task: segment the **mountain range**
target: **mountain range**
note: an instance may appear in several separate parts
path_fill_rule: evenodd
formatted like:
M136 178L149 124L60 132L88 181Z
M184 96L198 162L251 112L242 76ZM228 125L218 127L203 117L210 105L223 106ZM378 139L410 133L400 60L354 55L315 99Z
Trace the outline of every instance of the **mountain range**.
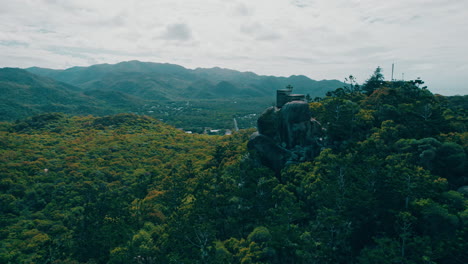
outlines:
M25 69L11 68L0 68L0 120L12 120L29 116L33 114L50 111L84 115L88 114L99 115L133 111L148 103L195 100L224 100L239 99L254 100L263 106L274 101L275 91L292 84L295 93L309 94L313 98L317 96L324 96L326 92L344 86L342 82L335 80L325 80L317 81L301 75L295 75L288 77L262 76L251 72L243 72L215 67L207 69L206 68L188 69L175 64L128 61L115 64L100 64L87 67L74 67L62 70L33 67Z
M26 70L32 73L47 77L76 86L86 91L95 90L118 91L151 100L175 100L198 99L210 99L232 97L254 97L271 96L275 90L291 85L295 88L295 92L319 96L324 95L327 91L340 87L342 82L335 80L328 80L316 81L301 75L295 75L288 77L263 76L250 72L243 72L215 67L207 69L199 68L192 70L175 64L129 61L116 64L100 64L87 67L75 67L63 70L56 70L33 67Z

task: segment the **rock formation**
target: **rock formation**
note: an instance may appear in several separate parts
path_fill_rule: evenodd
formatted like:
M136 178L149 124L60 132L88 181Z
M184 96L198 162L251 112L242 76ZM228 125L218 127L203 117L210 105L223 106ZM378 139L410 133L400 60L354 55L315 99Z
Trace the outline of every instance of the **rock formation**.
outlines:
M277 104L277 107L270 107L265 110L257 120L257 124L258 132L253 133L248 143L248 148L250 152L255 158L259 159L262 164L272 169L278 174L288 164L312 160L320 151L321 145L322 129L320 125L311 115L308 104L301 100ZM296 99L299 95L294 95Z

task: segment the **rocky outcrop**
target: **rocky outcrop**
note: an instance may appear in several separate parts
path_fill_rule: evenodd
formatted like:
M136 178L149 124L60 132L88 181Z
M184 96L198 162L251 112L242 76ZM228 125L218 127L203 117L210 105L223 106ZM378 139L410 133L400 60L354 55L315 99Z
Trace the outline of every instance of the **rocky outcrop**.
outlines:
M251 137L248 144L248 148L251 154L256 158L260 160L262 164L272 169L278 174L288 164L312 160L320 151L321 146L322 129L319 123L311 117L311 115L308 104L303 101L293 101L286 104L281 108L275 107L271 107L266 109L257 120L257 124L258 132L255 132Z
M276 171L280 171L288 161L292 159L293 153L277 144L272 138L262 134L256 132L252 134L252 135L248 143L248 147L251 152L255 154L255 155L260 161L264 165L271 168Z

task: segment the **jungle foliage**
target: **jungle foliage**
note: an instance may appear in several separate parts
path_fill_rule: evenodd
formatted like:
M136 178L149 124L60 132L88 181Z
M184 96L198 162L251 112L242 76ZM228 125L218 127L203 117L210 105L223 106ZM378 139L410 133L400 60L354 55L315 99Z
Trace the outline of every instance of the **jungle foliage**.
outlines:
M367 88L353 82L309 103L313 116L323 125L326 145L312 162L291 165L281 172L281 183L273 172L251 159L246 149L246 143L253 130L242 130L230 136L188 135L150 117L127 114L99 117L72 117L57 113L39 115L13 123L0 123L0 263L244 263L443 263L450 264L465 263L468 231L467 168L468 142L466 96L451 100L420 87L423 81L411 82L378 82Z

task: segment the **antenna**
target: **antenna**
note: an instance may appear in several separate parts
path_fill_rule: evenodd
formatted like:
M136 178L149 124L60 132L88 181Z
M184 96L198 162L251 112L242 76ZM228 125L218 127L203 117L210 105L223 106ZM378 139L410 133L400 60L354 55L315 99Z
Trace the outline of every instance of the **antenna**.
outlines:
M394 63L392 63L392 69L391 80L393 83L394 79Z

